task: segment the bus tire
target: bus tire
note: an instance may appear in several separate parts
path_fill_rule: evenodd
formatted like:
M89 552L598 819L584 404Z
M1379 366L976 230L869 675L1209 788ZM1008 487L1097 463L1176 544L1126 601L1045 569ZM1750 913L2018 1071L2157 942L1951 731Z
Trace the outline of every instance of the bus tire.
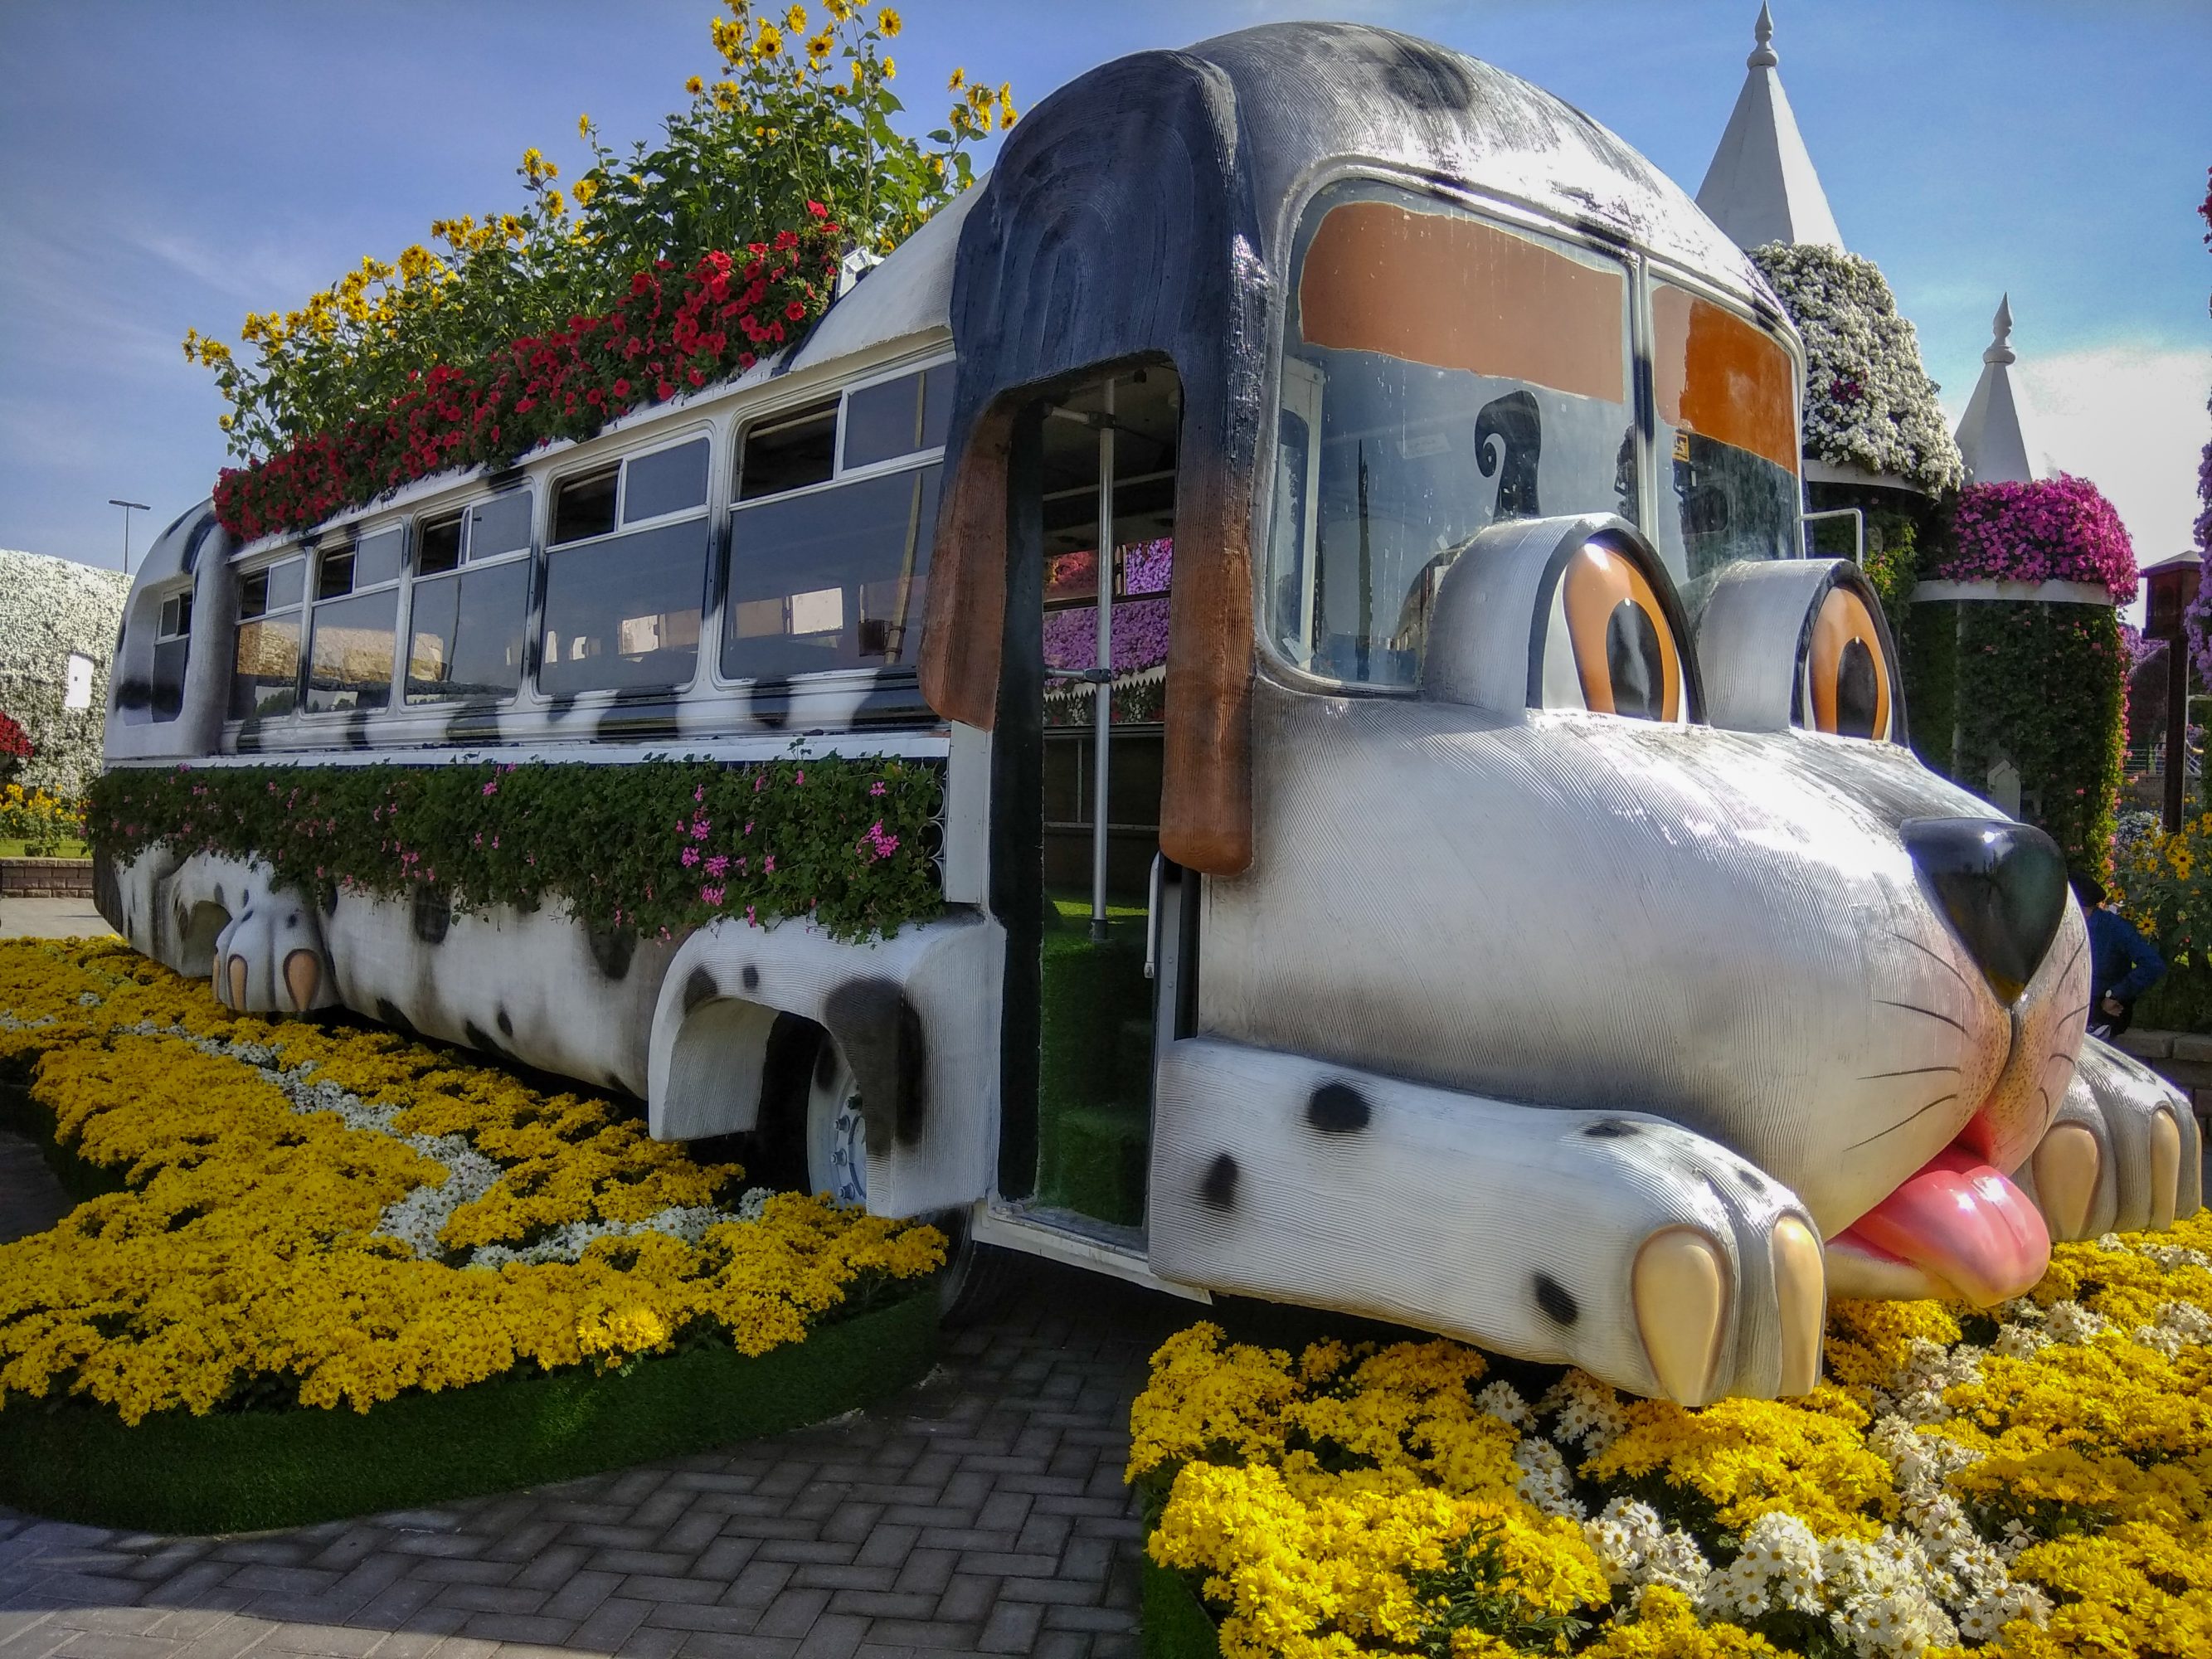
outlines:
M947 1238L946 1263L939 1280L939 1323L945 1328L959 1328L979 1323L996 1313L1025 1277L1026 1260L1020 1253L975 1241L969 1231L968 1211L945 1211L930 1219Z
M788 1019L784 1079L774 1115L763 1127L763 1146L774 1149L773 1163L789 1170L811 1192L825 1194L840 1205L866 1207L866 1161L865 1121L852 1069L828 1033L810 1023ZM941 1324L956 1328L981 1322L997 1310L1024 1277L1025 1260L1019 1253L979 1243L971 1235L966 1209L950 1209L923 1218L946 1236L946 1260L937 1285Z

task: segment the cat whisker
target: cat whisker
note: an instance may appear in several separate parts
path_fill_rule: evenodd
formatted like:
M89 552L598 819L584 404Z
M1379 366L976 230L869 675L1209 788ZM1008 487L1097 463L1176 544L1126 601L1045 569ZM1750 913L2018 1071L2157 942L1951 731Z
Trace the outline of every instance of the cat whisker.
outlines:
M1876 1080L1946 1072L1957 1073L1962 1068L1956 1065L1932 1065L1864 1075L1854 1080Z
M1954 1091L1933 1100L1898 1122L1847 1147L1845 1151L1855 1150L1906 1127L1928 1112L1958 1098L1958 1094Z
M1878 1005L1896 1007L1934 1018L1963 1033L1968 1030L1961 1022L1939 1012L1914 1004L1886 999L1874 999Z
M1883 929L1887 934L1921 951L1964 984L1968 983L1954 965L1923 942L1894 929Z

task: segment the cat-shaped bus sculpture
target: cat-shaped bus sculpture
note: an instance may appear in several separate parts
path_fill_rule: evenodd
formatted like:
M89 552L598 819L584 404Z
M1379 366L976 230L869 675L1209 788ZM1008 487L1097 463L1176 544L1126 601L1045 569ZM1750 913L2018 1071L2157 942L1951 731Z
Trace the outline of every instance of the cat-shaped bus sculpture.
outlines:
M1690 1403L1813 1387L1829 1294L2003 1302L2036 1283L2052 1242L2169 1224L2201 1203L2197 1125L2177 1090L2086 1033L2089 957L2057 848L1917 760L1881 605L1854 566L1800 557L1799 343L1750 260L1645 160L1587 117L1492 65L1354 24L1279 24L1103 64L1042 101L1009 135L995 165L770 362L502 474L428 478L298 538L235 546L203 508L157 540L133 592L107 731L112 763L435 765L468 757L613 765L662 754L893 753L943 770L942 915L874 943L726 915L674 936L587 929L557 903L495 908L277 883L264 861L155 846L100 867L101 909L131 943L255 1012L332 1006L641 1096L661 1138L805 1131L807 1180L844 1200L1151 1283L1338 1308L1438 1331ZM520 501L542 594L559 494L679 440L709 450L696 511L703 640L866 606L927 580L919 662L555 696L527 676L508 702L228 717L268 568ZM1174 565L1158 720L1157 1007L1141 1227L1055 1209L1039 1197L1044 536L1048 423L1068 473L1067 434L1118 428L1172 514ZM892 584L794 567L807 606L750 605L706 556L708 517L730 514L745 560L747 435L801 411L836 429L854 398L954 392L894 465L942 477L942 508L891 549Z

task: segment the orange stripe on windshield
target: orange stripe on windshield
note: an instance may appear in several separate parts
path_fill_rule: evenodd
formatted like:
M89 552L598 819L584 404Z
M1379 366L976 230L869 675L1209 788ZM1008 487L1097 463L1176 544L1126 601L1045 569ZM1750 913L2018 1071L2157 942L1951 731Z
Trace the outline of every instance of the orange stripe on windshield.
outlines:
M1654 388L1660 420L1761 457L1796 474L1800 462L1795 427L1796 397L1790 357L1781 345L1733 313L1673 286L1661 284L1652 289Z
M1510 233L1455 215L1418 212L1388 202L1359 200L1331 207L1315 233L1301 266L1298 291L1299 333L1308 345L1376 353L1405 361L1527 383L1617 404L1627 401L1623 326L1625 276L1617 270L1589 265Z

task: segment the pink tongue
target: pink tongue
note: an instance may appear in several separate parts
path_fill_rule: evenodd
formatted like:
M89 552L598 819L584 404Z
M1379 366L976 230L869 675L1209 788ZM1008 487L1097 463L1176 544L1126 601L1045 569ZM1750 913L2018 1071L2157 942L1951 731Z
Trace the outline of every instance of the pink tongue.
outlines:
M2039 1281L2047 1267L2051 1243L2042 1216L2026 1194L1995 1169L1955 1143L1940 1153L1846 1231L1942 1280L1978 1307L1989 1307L2022 1293Z

